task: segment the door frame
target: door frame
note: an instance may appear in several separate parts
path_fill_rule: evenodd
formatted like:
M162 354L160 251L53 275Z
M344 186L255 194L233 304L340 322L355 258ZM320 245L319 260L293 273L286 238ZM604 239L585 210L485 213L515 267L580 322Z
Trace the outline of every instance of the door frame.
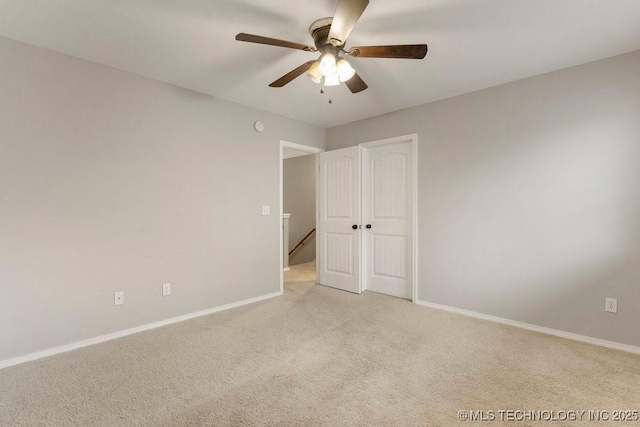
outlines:
M311 154L316 154L325 152L325 149L291 142L283 140L280 140L279 145L279 222L279 259L280 295L282 295L284 290L284 269L283 271L284 259L283 246L284 232L283 228L284 224L283 216L284 212L283 201L283 175L284 149L287 148ZM316 177L316 201L317 199L318 188L317 175L317 160L315 168L314 166ZM318 207L316 203L316 219Z
M413 255L413 266L412 264L413 282L411 285L412 293L412 302L416 303L418 300L418 221L417 217L418 213L418 134L415 133L406 135L378 140L357 144L364 149L387 145L391 145L404 142L411 142L412 146L411 155L412 153L412 184L413 188L412 195L412 225L413 245L412 249ZM361 278L363 291L367 289L366 261L366 257L361 260ZM364 240L366 239L361 239L361 254L365 254ZM362 162L364 162L366 156L362 155ZM365 165L362 164L363 171Z

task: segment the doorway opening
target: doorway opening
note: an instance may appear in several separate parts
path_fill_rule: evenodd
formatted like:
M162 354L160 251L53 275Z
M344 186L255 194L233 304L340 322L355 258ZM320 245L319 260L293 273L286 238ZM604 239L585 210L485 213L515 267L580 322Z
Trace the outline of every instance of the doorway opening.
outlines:
M285 292L285 284L293 286L300 283L315 284L316 280L316 216L317 196L316 187L317 171L316 154L324 152L323 149L289 142L281 140L280 145L280 251L281 293Z

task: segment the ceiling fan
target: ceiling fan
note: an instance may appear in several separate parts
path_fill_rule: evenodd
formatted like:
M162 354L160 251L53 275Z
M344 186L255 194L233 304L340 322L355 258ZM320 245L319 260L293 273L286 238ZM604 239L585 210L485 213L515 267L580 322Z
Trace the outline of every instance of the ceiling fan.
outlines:
M304 73L314 82L319 84L323 82L325 86L337 86L343 81L353 94L366 90L368 86L356 72L346 59L340 57L340 52L352 57L369 58L383 58L422 59L427 55L427 44L376 46L357 46L345 50L345 42L369 3L369 0L339 0L333 17L319 19L312 24L309 31L314 41L315 47L308 45L244 33L237 34L235 40L282 47L310 52L320 52L319 59L306 62L278 79L268 86L273 87L282 87Z

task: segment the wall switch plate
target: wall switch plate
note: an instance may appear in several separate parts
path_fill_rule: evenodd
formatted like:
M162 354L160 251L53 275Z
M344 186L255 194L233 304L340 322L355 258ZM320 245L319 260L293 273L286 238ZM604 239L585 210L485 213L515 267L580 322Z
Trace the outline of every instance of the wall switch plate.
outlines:
M262 216L269 216L270 214L270 206L262 206Z
M611 298L606 298L605 305L605 310L606 312L617 313L617 299Z
M167 284L163 284L162 291L162 295L165 296L169 296L171 293L171 284L169 283L165 283Z
M119 291L114 293L114 305L116 306L124 304L124 293L123 291Z

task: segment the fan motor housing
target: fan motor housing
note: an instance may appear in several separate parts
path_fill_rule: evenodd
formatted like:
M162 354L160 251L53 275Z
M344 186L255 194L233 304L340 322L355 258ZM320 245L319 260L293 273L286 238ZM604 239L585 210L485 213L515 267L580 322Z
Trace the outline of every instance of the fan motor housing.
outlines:
M314 44L318 50L323 53L331 53L335 55L343 46L336 46L332 45L328 38L333 18L331 17L319 19L312 23L309 29L310 34L314 40Z

